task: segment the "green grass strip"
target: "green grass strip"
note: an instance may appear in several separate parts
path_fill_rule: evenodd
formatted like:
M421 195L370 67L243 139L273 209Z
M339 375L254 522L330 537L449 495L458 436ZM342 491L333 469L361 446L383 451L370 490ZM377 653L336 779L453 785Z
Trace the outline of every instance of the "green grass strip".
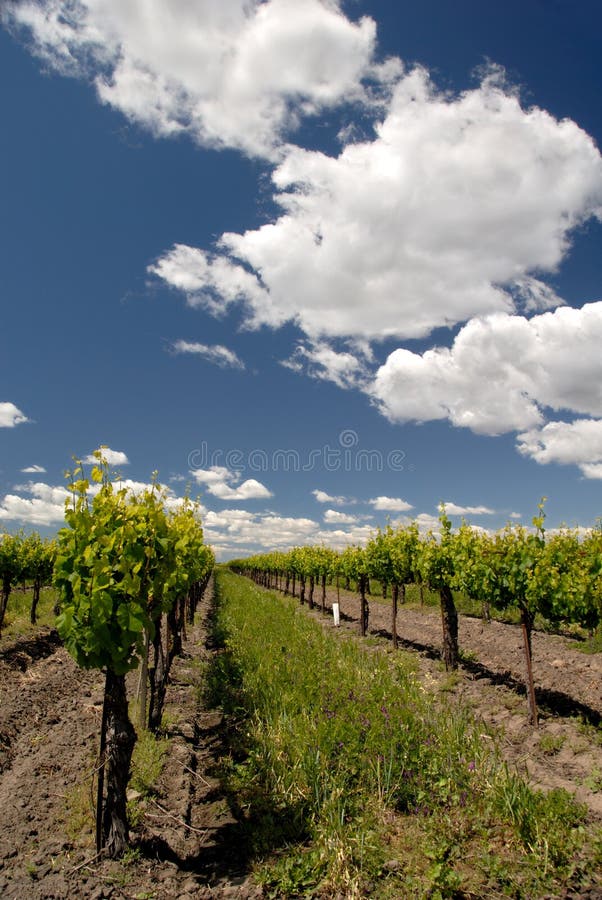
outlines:
M514 897L531 896L543 885L576 876L583 842L583 811L564 791L545 796L531 790L502 764L492 736L463 707L439 700L415 677L412 657L401 653L392 656L362 645L355 638L339 639L305 614L296 604L225 570L218 571L216 635L223 648L207 678L213 698L232 716L242 716L229 773L230 783L247 815L255 852L271 859L263 879L276 890L274 896L313 895L313 891L343 891L345 896L456 897L458 891L480 891L511 886Z

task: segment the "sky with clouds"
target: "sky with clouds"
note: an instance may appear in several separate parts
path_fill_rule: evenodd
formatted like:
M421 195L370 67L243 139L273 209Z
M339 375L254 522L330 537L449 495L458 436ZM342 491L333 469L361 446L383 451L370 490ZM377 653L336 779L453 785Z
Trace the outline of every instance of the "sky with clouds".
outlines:
M592 525L602 512L602 113L599 102L602 12L596 0L527 0L485 5L479 0L428 0L411 8L388 0L43 0L13 0L0 5L0 295L0 528L38 528L48 534L60 527L72 454L84 460L100 445L134 491L157 469L174 505L186 490L201 501L206 534L222 558L312 541L340 547L363 539L388 520L432 525L442 500L450 514L486 528L530 519L545 494L550 524Z

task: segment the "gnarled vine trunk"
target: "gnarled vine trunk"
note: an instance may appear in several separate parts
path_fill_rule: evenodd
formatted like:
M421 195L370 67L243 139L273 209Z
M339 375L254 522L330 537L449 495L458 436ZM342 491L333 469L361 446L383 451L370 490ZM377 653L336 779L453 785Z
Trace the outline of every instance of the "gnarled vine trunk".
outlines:
M156 622L156 632L153 640L154 654L153 666L149 667L150 696L149 701L148 726L150 731L156 734L160 727L167 685L167 664L163 647L161 618Z
M33 585L33 590L32 601L30 611L30 620L32 625L35 625L37 620L37 607L39 602L41 589L41 581L39 578L35 578Z
M458 669L458 617L452 593L449 587L445 586L439 590L440 596L443 633L443 657L445 665L447 671Z
M125 680L125 676L116 674L108 669L105 682L106 726L106 736L104 758L106 793L102 810L97 810L97 815L101 814L101 844L107 855L113 859L123 855L128 846L129 832L126 805L126 795L132 754L136 739L136 734L133 726L129 719Z
M521 628L523 636L523 640L525 664L525 681L529 712L529 724L538 727L538 715L535 692L532 665L532 631L534 620L534 615L524 608L521 608Z
M365 636L368 629L369 615L369 605L366 596L366 580L365 576L360 576L359 581L359 586L361 602L360 625L360 632L362 636Z
M2 630L7 606L11 590L11 583L10 579L3 579L2 588L0 595L0 635Z
M399 586L397 583L393 583L391 592L392 596L392 640L393 648L397 649L398 645L397 622L398 603L399 593Z

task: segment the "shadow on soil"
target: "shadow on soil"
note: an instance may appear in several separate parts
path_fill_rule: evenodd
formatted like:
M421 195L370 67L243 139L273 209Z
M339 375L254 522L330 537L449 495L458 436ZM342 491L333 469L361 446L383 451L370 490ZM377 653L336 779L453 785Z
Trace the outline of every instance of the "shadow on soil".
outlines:
M580 716L588 723L598 727L602 721L602 717L598 711L586 704L581 703L563 692L544 688L536 688L536 698L539 708L551 714L567 717ZM496 672L477 661L463 659L460 664L463 669L478 679L488 679L492 684L503 686L522 696L526 696L526 689L524 683L512 675L510 671ZM405 639L398 637L398 642L400 647L417 651L431 659L441 659L441 651L435 646ZM392 640L392 633L386 629L379 629L369 632L375 636Z
M20 639L0 651L0 661L4 662L12 669L18 669L24 672L34 662L52 655L62 644L57 631L54 629L30 639Z

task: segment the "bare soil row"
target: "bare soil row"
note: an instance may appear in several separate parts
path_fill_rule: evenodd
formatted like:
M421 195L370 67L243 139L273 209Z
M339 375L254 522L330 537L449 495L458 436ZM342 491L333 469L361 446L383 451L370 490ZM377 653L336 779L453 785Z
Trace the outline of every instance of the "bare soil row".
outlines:
M213 652L208 634L211 594L209 588L185 644L185 655L175 661L166 703L170 752L154 795L137 802L137 823L132 832L134 851L120 863L95 859L92 802L104 681L101 673L80 671L59 642L55 632L44 631L37 638L4 647L0 653L0 896L17 900L46 900L62 898L192 900L229 897L244 900L262 895L259 888L250 881L237 824L213 771L222 752L223 724L221 712L205 708L199 688L205 663ZM129 687L135 691L136 672Z

